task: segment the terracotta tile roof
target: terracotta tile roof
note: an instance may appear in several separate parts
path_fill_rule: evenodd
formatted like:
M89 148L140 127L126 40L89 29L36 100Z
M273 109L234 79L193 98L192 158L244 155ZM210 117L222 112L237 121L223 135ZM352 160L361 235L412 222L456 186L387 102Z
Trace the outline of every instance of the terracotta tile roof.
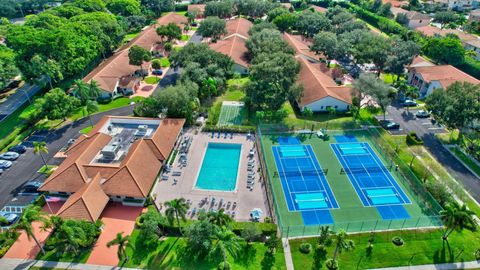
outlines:
M416 55L409 66L409 68L413 67L428 66L434 66L436 65L427 60L421 56L420 55Z
M428 26L424 26L416 28L415 29L415 30L425 35L425 36L434 37L435 35L443 37L450 33L453 34L457 35L462 42L465 42L478 39L478 37L461 31L456 29L441 29L433 26L427 25Z
M202 14L206 11L205 10L206 5L204 4L192 4L188 5L187 11L189 12L193 12L195 11L199 13L198 15L204 15Z
M302 85L304 90L303 95L299 103L300 107L310 104L326 97L331 97L350 104L351 102L351 88L337 85L331 77L320 71L320 64L313 64L304 58L296 56L297 60L301 63L301 68L298 80L298 83Z
M316 5L312 5L309 7L311 7L316 11L322 13L328 12L326 11L329 9L321 7Z
M312 45L312 42L304 38L304 36L300 35L293 35L286 33L284 33L283 38L294 48L297 55L300 54L308 57L318 61L321 55L318 55L314 52L310 50L310 46Z
M188 19L182 15L174 13L169 13L157 19L157 24L150 26L144 30L135 38L116 52L109 58L98 66L85 77L82 81L89 82L93 80L97 81L101 89L108 92L113 92L120 78L133 74L140 67L129 64L128 51L131 46L136 45L148 50L151 50L153 46L161 41L160 37L156 34L156 28L160 25L164 25L172 22L178 24L184 24L188 23Z
M109 198L104 192L100 184L101 178L100 174L97 174L91 181L83 185L79 190L69 197L57 213L57 215L63 218L74 219L83 219L91 222L95 222L99 217L109 200Z
M386 3L391 3L392 5L392 7L400 7L404 5L408 4L408 1L404 1L392 0L383 0L384 5Z
M185 123L185 119L176 119L170 118L168 119L164 119L161 123L159 127L151 139L146 141L150 141L154 144L156 149L158 150L158 154L161 156L160 160L166 160L170 154L179 135Z
M408 11L406 14L408 19L411 20L430 20L431 18L428 14L424 14L419 12L413 11Z
M224 37L228 37L235 34L245 39L249 39L249 35L248 32L253 25L253 23L246 19L242 18L234 18L236 19L226 21L226 29L227 33Z
M447 88L450 85L457 81L464 82L469 82L475 84L479 84L480 82L479 80L473 77L450 65L439 65L435 66L426 66L414 67L410 69L413 73L417 73L421 75L424 81L429 83L433 81L437 81L441 84L443 88Z
M480 48L480 39L474 39L476 40L471 40L464 42L467 44L474 47L479 48Z
M248 59L246 57L248 50L246 46L246 41L242 38L233 34L232 36L226 38L218 41L214 43L209 44L210 48L218 52L228 56L236 63L244 67L249 67Z

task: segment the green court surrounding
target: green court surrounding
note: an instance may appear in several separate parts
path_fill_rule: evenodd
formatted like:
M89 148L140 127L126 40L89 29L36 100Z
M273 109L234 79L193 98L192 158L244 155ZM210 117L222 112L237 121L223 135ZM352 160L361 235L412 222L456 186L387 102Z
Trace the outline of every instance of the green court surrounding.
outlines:
M369 130L335 131L327 131L328 138L324 140L315 134L301 134L279 130L275 131L271 128L259 128L259 141L269 181L268 189L273 200L273 207L283 236L298 236L317 235L321 225L313 225L305 226L301 212L289 211L280 179L275 174L277 169L271 146L278 145L278 138L293 136L297 137L303 145L311 145L321 167L326 172L326 178L338 203L339 208L329 210L335 224L328 224L334 230L343 229L349 232L355 232L410 228L432 227L441 226L438 214L440 207L405 164L395 157L394 151L384 148L387 143L381 142L379 134ZM381 160L385 166L391 168L390 173L410 200L410 204L403 205L411 218L387 220L383 219L375 207L365 207L346 174L341 172L342 166L329 144L336 143L335 135L354 135L359 142L368 142L376 154ZM398 164L398 170L394 169Z
M224 126L241 125L243 117L244 102L230 101L224 101L222 104L221 110L217 126Z

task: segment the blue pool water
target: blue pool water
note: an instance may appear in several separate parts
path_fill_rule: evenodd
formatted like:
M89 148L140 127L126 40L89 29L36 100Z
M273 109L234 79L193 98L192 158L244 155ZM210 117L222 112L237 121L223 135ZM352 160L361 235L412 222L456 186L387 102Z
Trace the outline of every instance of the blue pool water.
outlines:
M196 188L199 189L223 191L234 191L236 186L237 176L239 164L241 148L241 144L211 143L209 143L206 151L196 183Z

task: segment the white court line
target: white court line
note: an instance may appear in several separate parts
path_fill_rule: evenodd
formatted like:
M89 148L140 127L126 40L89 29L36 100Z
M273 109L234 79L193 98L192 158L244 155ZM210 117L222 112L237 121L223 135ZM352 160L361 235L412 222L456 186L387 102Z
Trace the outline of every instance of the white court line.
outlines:
M295 211L290 211L288 206L287 199L287 195L285 192L285 190L283 190L284 195L286 204L287 204L287 210L290 212L298 212L294 203L295 202L292 196L292 192L290 192L290 189L287 180L288 179L285 174L285 172L283 172L285 178L285 182L286 188L288 192L292 202L294 210L297 210ZM271 150L275 149L278 157L279 166L277 165L277 171L280 166L282 169L283 169L283 166L280 155L279 156L278 146L273 146L271 147L276 147ZM278 173L281 182L281 178L279 170L277 173ZM277 161L274 157L275 163L277 163ZM283 185L282 186L283 188Z

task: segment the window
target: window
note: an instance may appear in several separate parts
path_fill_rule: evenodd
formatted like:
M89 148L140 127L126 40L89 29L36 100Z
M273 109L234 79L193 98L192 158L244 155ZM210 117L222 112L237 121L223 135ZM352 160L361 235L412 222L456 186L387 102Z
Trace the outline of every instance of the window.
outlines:
M134 198L135 197L131 197L127 196L126 199L128 199L133 200Z
M323 109L324 106L321 106L320 109Z

